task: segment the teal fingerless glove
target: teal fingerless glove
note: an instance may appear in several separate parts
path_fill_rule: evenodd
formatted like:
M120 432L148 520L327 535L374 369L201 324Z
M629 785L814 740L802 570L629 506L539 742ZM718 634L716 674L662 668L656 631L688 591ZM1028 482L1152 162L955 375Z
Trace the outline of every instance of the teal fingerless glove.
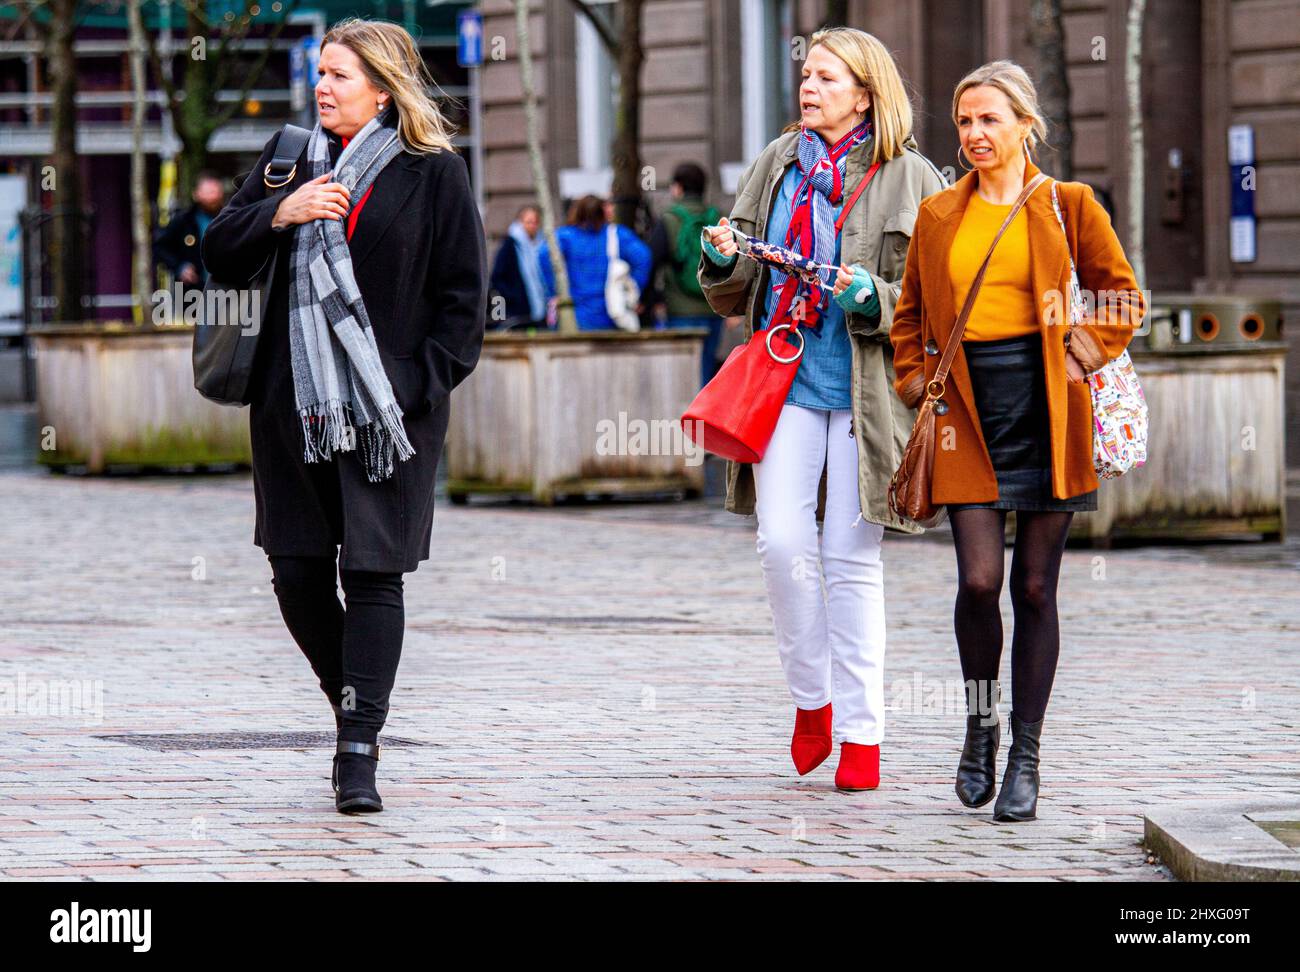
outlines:
M880 312L879 300L870 276L864 268L855 264L852 268L854 275L853 282L842 292L834 296L836 303L846 314L851 313L863 315L869 318L878 317Z
M717 266L723 268L729 267L736 261L736 255L725 256L716 249L703 232L701 238L703 251L711 262Z

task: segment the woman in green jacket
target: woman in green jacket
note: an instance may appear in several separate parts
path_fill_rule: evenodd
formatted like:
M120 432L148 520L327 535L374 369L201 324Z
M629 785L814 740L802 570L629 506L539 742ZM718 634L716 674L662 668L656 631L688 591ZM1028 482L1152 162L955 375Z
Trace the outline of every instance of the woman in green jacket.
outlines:
M815 768L840 744L836 786L845 790L874 789L879 782L879 747L884 731L883 665L885 630L881 541L885 527L914 532L915 528L889 512L885 494L913 421L894 393L889 328L920 200L946 186L936 168L914 149L911 108L892 55L875 37L853 28L834 28L814 34L802 71L800 122L768 145L742 175L731 215L706 231L698 278L713 309L722 316L745 315L748 332L798 321L805 351L763 461L750 465L728 463L727 510L758 514L757 542L783 666L797 712L790 753L801 776ZM816 287L738 256L732 228L840 269ZM837 236L833 227L842 207L873 166L878 166ZM824 521L819 550L817 520Z

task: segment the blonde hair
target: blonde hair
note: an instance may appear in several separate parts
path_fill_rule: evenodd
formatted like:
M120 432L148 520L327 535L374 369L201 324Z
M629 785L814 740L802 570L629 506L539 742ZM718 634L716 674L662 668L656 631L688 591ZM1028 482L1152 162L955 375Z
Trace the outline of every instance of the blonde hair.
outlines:
M404 146L409 150L420 154L453 149L449 125L430 93L430 88L442 93L432 78L409 33L402 27L394 23L350 17L336 23L322 38L321 51L326 44L336 43L348 48L357 56L370 83L390 96L398 112L398 134Z
M873 35L854 28L834 27L817 31L811 38L808 51L821 44L843 61L859 84L871 95L870 111L873 129L872 163L887 161L902 154L913 125L912 108L896 63L887 48ZM787 130L795 130L800 126L796 122Z
M983 65L967 74L955 88L952 104L952 121L958 125L958 107L961 96L969 89L981 86L991 86L1003 92L1009 100L1013 111L1019 120L1029 120L1031 124L1025 143L1027 149L1033 150L1040 139L1045 142L1047 137L1047 123L1040 110L1035 85L1027 73L1020 65L1008 60L998 60Z

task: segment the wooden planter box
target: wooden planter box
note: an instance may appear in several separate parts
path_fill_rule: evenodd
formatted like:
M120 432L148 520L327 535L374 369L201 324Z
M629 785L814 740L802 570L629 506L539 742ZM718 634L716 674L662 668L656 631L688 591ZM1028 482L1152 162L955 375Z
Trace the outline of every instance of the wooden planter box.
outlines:
M194 388L191 360L192 326L142 327L127 323L44 326L31 332L36 354L38 461L49 466L100 473L112 468L186 468L250 464L252 458L246 411L206 401Z
M1253 535L1279 541L1285 534L1284 397L1285 343L1278 341L1251 346L1167 352L1131 352L1150 411L1149 448L1147 464L1100 486L1098 511L1076 515L1072 534L1103 545L1113 538L1158 539L1201 539Z
M471 494L521 494L546 505L563 496L585 494L642 494L675 491L700 496L704 487L703 455L683 440L678 419L698 391L703 329L636 332L584 332L571 336L545 332L532 335L512 332L488 333L477 369L454 391L445 454L450 498L464 503Z

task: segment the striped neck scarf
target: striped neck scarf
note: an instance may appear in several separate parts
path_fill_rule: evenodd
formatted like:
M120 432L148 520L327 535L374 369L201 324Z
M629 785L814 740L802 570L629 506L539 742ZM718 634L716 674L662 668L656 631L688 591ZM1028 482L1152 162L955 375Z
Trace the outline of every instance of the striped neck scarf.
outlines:
M336 451L357 451L370 482L380 482L392 476L394 455L403 462L415 453L405 431L402 414L382 363L371 323L354 274L343 222L319 218L297 226L292 248L289 335L295 401L303 429L305 462L331 461ZM331 167L328 139L318 121L307 145L311 179L334 170L335 180L348 188L352 199L363 199L381 170L402 151L393 107L371 119L350 141Z
M842 203L844 192L844 179L849 151L871 138L871 121L865 120L830 147L818 134L806 128L800 129L796 162L802 177L793 196L791 217L784 241L786 249L817 263L829 264L834 262L836 243L834 207ZM773 289L781 291L771 324L793 323L797 310L802 306L799 323L816 328L828 303L828 287L821 282L809 283L799 277L772 270Z

